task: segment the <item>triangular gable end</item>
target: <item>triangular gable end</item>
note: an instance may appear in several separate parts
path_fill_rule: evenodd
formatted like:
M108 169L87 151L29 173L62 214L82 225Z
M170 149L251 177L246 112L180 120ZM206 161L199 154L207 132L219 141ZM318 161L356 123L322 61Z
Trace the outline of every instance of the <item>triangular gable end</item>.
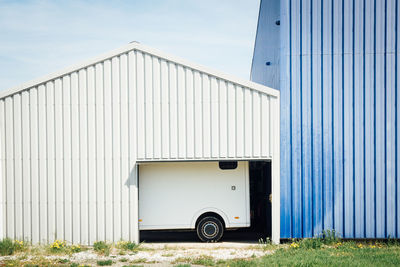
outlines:
M31 81L27 82L15 87L1 91L0 92L0 99L4 98L28 89L62 77L70 74L97 64L128 53L132 51L139 51L146 54L157 57L166 61L171 62L196 71L230 82L234 83L243 87L258 91L273 96L279 96L279 91L250 81L243 80L239 78L217 71L208 68L194 63L192 63L178 57L172 56L152 48L148 47L137 42L132 42L127 45L107 53L83 62L71 66L62 70Z

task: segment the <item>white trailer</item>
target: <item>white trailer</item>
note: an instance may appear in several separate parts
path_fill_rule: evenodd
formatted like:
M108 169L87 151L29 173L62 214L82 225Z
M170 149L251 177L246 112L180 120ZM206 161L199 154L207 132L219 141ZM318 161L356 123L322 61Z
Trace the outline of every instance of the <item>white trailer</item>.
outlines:
M221 238L225 229L230 229L250 226L249 181L249 163L244 161L240 162L187 162L181 163L171 162L140 164L139 169L139 230L185 229L196 229L198 237L204 242L216 242Z

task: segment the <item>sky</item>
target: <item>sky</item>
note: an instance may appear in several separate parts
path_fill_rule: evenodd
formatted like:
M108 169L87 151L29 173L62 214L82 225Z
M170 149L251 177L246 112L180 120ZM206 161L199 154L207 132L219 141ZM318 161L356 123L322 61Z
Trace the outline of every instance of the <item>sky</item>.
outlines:
M123 46L132 41L137 41L143 44L207 67L245 79L249 79L258 16L259 0L124 0L63 0L44 1L22 0L0 0L0 90L12 88L30 80L49 74Z

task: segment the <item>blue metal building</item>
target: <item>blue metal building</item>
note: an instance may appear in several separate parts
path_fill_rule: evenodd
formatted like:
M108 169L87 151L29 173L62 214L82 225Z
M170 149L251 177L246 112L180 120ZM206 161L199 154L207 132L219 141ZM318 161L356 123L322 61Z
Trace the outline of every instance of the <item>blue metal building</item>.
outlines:
M400 237L400 169L399 154L400 150L399 119L400 114L399 69L400 13L399 0L261 0L259 17L251 76L251 80L281 90L281 238L318 236L324 229L335 229L344 238L377 238Z

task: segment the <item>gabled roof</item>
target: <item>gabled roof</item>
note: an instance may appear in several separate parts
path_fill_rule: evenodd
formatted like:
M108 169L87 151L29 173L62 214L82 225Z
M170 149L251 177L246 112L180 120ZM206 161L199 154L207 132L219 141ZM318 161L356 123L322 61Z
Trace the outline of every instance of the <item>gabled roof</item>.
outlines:
M137 42L132 42L127 45L102 55L80 63L69 67L62 70L28 82L22 84L16 87L6 90L0 91L0 99L20 92L39 85L62 76L87 67L127 52L135 50L141 51L164 59L168 61L183 65L189 68L203 72L213 76L227 80L245 87L265 93L272 96L279 96L279 91L253 82L244 80L218 71L213 70L203 66L193 63L187 61L178 57L172 56L152 48L148 47Z

